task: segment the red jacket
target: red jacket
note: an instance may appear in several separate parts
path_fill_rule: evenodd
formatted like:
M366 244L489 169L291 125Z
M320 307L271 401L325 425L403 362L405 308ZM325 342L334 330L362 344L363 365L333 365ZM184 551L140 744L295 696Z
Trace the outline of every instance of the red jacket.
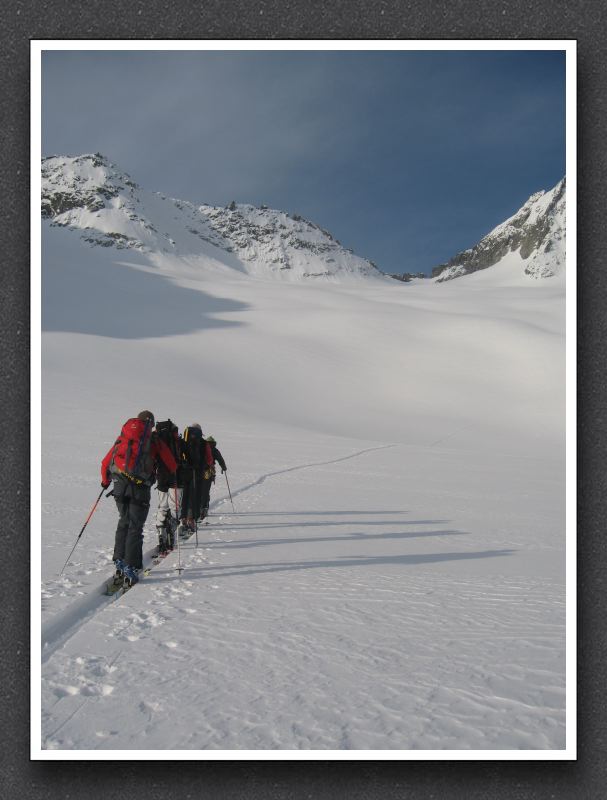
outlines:
M177 463L167 445L154 434L151 441L149 452L153 462L160 460L171 474L177 470ZM111 480L110 469L111 462L115 451L115 445L114 443L103 459L101 465L101 480L103 484L107 483Z

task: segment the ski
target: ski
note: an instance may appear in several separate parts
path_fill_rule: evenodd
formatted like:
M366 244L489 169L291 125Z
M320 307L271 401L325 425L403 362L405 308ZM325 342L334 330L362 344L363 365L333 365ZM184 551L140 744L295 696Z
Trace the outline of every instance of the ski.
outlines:
M177 530L176 536L183 541L187 541L196 531L184 525L180 525Z
M127 584L123 581L116 577L106 585L106 594L112 598L117 599L123 595L137 584ZM150 568L144 568L139 574L139 581L150 574Z
M123 586L124 582L122 578L114 577L106 586L106 595L112 596L121 590Z

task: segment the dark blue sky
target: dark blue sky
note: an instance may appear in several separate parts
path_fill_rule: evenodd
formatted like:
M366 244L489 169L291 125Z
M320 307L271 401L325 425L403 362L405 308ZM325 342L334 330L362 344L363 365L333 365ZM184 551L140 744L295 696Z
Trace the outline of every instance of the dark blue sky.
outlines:
M426 271L475 243L494 226L516 211L533 192L553 187L565 174L565 54L561 51L348 51L205 52L201 51L46 51L42 58L42 154L69 155L100 151L147 189L198 203L220 205L235 202L267 205L304 216L322 226L358 254L372 259L385 272Z

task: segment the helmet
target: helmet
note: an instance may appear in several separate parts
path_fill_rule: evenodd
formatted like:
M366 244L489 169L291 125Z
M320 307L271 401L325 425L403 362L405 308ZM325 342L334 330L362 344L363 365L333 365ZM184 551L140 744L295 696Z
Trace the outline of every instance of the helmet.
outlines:
M204 440L210 443L216 443L216 441L213 436L207 436Z
M152 427L155 422L154 416L152 412L148 410L140 411L136 418L146 421L150 420Z

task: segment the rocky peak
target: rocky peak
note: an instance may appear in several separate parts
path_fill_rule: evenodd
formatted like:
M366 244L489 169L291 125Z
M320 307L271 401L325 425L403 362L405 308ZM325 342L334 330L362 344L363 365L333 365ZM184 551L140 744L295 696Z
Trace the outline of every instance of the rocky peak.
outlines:
M475 246L456 255L446 263L432 269L432 277L437 278L437 282L448 280L496 265L510 253L518 253L523 263L524 273L531 278L551 277L561 272L565 264L565 234L566 182L564 177L552 190L534 193L514 215L496 227Z
M296 214L291 214L264 206L258 207L232 202L225 208L203 204L199 206L142 189L132 179L99 153L74 157L51 156L42 161L42 215L51 225L66 227L79 233L87 244L121 248L133 248L145 253L169 253L174 256L212 257L216 261L252 274L295 280L314 278L338 279L345 276L385 278L373 262L355 255L351 250L343 247L328 231Z
M42 159L42 217L52 218L76 208L85 208L92 212L105 207L106 201L117 198L121 192L133 192L140 187L126 174L120 171L100 153L69 157L52 156Z

